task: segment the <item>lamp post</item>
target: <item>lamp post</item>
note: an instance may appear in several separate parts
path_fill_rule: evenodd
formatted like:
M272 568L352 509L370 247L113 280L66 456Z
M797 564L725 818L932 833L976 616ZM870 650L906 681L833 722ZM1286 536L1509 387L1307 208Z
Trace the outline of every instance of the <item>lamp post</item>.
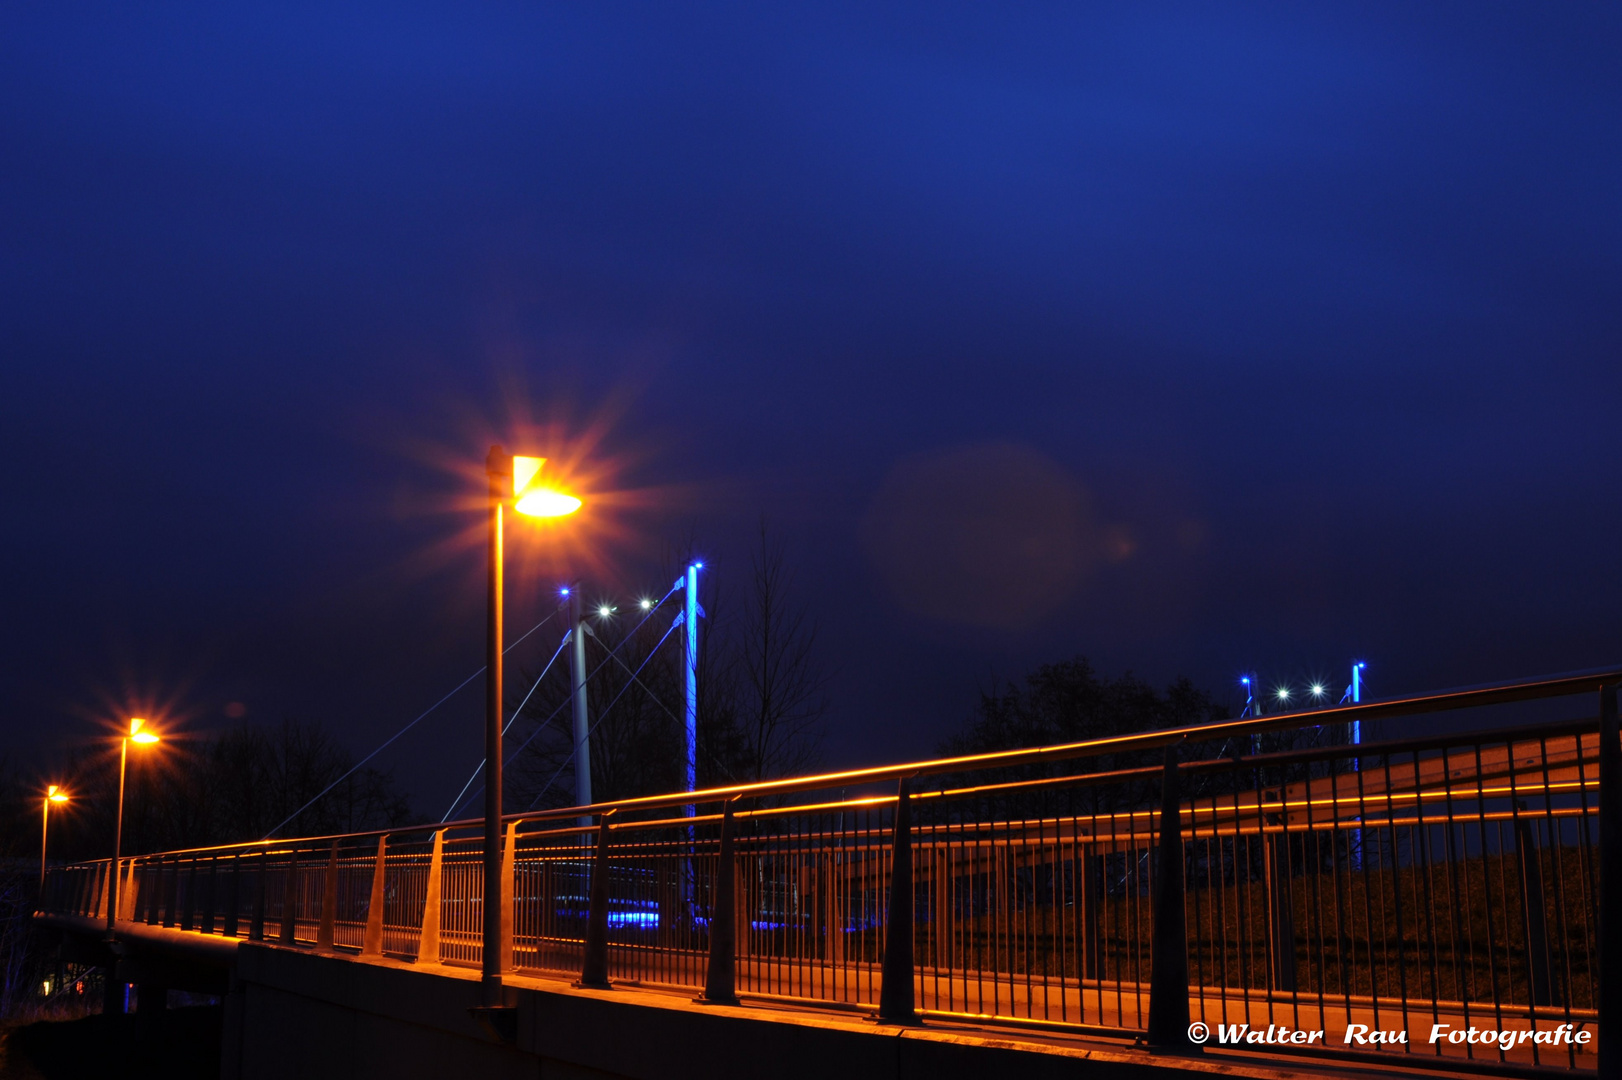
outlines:
M108 889L107 934L110 941L113 935L119 900L122 818L124 806L125 783L129 745L132 741L140 745L151 745L160 741L158 735L143 729L146 722L143 718L131 718L130 723L130 733L120 739L120 761L118 795L115 822L115 842Z
M482 938L482 1005L493 1009L502 1005L502 895L503 802L502 747L504 611L504 515L509 502L517 513L537 517L563 517L581 507L581 500L538 483L544 458L511 455L495 444L487 455L488 503L487 624L485 733L485 829L483 859L484 892Z
M110 945L114 940L114 932L120 901L119 891L125 782L129 744L150 745L159 742L159 736L143 728L146 722L143 718L131 718L129 733L121 738L118 794L115 821L115 839L113 857L110 864L107 897L106 938ZM116 960L107 970L105 986L104 1013L123 1013L128 1006L124 988L116 979Z
M48 837L49 810L51 804L67 802L69 797L58 785L50 784L42 800L42 834L39 890L42 904L46 870L46 856Z

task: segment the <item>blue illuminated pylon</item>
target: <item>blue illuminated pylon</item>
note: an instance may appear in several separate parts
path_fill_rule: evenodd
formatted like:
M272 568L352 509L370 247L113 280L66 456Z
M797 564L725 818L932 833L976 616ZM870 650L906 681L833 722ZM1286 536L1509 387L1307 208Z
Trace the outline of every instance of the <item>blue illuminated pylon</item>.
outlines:
M685 791L696 791L698 694L698 620L703 613L698 601L698 572L704 564L695 561L687 566L683 581L678 581L677 585L685 584L684 608L677 620L683 624L683 647L685 702L684 717L685 741ZM695 830L690 824L686 830L690 853L683 861L681 884L683 905L691 919L694 915L694 902L697 892L690 847L695 839ZM696 805L690 803L684 806L684 816L696 816Z
M1358 660L1351 665L1351 682L1342 700L1344 704L1349 697L1351 704L1361 704L1361 674L1367 663ZM1350 854L1353 870L1362 870L1362 830L1359 828L1352 831ZM1361 719L1354 719L1350 726L1350 743L1355 746L1361 746ZM1353 755L1352 766L1354 771L1360 771L1360 756Z
M1360 661L1352 663L1351 674L1351 682L1338 703L1343 705L1348 703L1357 704L1361 702L1361 674L1367 663ZM1350 740L1353 745L1361 745L1361 724L1360 719L1355 719L1351 722L1350 733Z
M1258 684L1257 675L1253 672L1240 678L1240 682L1246 692L1246 704L1240 718L1250 717L1255 718L1261 716L1260 703L1255 694L1255 689ZM1253 755L1257 753L1259 748L1257 735L1253 734L1248 738L1249 748L1249 753Z
M685 710L685 791L696 791L697 733L698 701L697 697L698 637L698 621L701 611L698 601L698 572L704 565L695 561L687 567L685 575L684 634ZM693 816L697 808L690 803L685 810L686 816Z

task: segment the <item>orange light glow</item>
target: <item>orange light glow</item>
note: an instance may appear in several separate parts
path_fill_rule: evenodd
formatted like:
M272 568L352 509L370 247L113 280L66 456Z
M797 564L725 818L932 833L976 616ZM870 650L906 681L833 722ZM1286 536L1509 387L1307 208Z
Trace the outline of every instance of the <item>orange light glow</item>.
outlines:
M516 502L515 509L521 514L538 517L559 517L573 513L581 507L582 502L579 498L560 492L544 489L535 489L524 495Z
M49 801L57 803L65 802L69 800L69 796L61 790L59 786L53 784L48 786L47 791L47 797Z
M579 498L542 486L537 482L546 458L516 455L513 458L513 478L516 511L527 516L538 517L554 517L565 516L578 510L583 505Z
M147 745L159 742L160 737L148 731L143 730L143 726L147 721L143 718L132 718L130 722L130 739L139 744Z

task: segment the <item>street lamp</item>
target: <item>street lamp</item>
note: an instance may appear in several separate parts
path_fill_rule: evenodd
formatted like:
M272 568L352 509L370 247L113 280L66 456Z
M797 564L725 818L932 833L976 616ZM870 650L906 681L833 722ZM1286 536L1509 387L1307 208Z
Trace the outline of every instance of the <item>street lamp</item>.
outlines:
M487 456L489 539L488 553L485 742L485 804L482 1004L492 1008L501 1006L502 964L502 809L502 748L504 605L504 514L509 502L517 513L535 517L561 517L574 513L583 505L580 499L539 482L544 458L508 454L501 445L494 445Z
M46 867L46 852L48 836L49 809L52 803L64 803L69 801L69 797L58 785L52 784L47 787L46 792L42 800L42 831L40 885L40 893L43 898ZM43 908L43 899L40 904Z
M108 939L112 940L119 901L122 817L123 813L128 747L132 741L139 745L150 745L159 742L159 736L144 728L146 720L142 718L131 718L129 734L120 739L120 761L118 795L115 823L115 844L108 890L107 931Z

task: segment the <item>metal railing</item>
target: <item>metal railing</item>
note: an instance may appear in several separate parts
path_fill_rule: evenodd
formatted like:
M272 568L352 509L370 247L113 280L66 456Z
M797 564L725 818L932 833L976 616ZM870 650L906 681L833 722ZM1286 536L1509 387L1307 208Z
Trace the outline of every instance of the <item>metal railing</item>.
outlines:
M1289 1051L1500 1072L1599 1068L1599 1049L1616 1025L1617 941L1602 952L1600 896L1619 890L1617 826L1622 775L1613 684L1622 672L1606 671L1397 701L549 811L505 819L502 969L579 974L582 983L692 987L717 1003L744 997L875 1011L886 1021L966 1017L1143 1040L1161 1048L1190 1050L1202 1024L1214 1046L1235 1032L1324 1031ZM430 827L171 852L128 858L119 918L217 935L471 967L482 963L482 820ZM1598 717L1345 746L1336 724L1587 693L1600 697ZM106 917L107 862L51 868L42 901L44 911ZM897 791L846 798L849 788L887 782ZM1490 1044L1468 1032L1517 1032Z

